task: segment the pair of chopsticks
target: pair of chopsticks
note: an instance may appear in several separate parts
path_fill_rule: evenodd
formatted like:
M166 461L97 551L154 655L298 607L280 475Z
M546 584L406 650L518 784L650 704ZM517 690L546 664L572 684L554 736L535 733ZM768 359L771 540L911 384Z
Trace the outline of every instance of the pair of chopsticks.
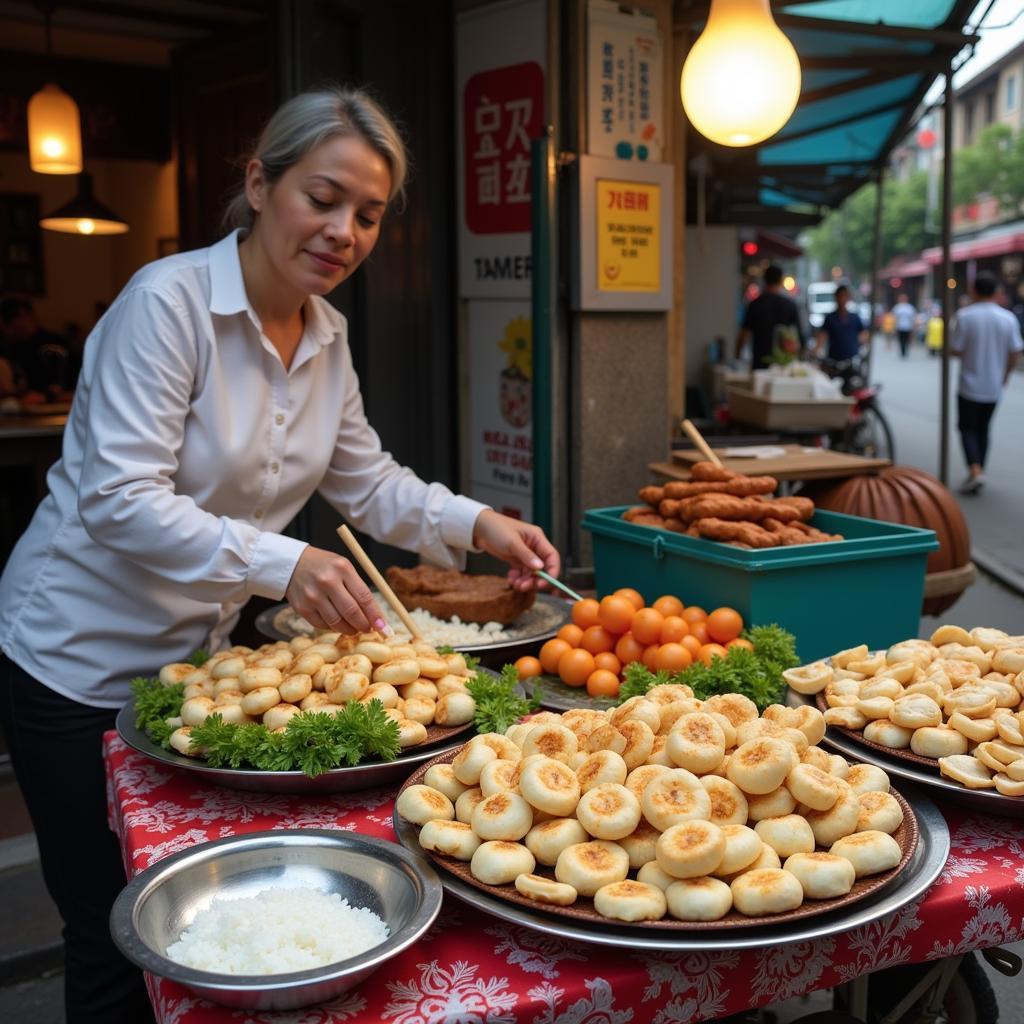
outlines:
M369 557L347 525L343 524L337 531L340 538L378 589L384 596L409 631L413 642L422 640L422 635L405 607ZM577 601L581 600L580 595L563 583L543 570L535 569L533 573Z

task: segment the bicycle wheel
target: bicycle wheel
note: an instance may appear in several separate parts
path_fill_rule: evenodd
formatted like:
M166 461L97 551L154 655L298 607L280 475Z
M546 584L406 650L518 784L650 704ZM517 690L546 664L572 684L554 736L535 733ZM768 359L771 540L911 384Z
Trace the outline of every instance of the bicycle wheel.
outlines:
M937 1018L922 1011L928 993L899 1019L898 1024L998 1024L999 1009L995 993L989 980L974 954L967 954L951 980ZM883 1020L900 999L935 963L892 968L881 973L877 979L872 979L869 995L869 1019L876 1021Z
M868 457L886 459L895 463L895 445L892 430L887 420L877 406L869 405L862 410L858 422L847 425L842 446L843 450Z

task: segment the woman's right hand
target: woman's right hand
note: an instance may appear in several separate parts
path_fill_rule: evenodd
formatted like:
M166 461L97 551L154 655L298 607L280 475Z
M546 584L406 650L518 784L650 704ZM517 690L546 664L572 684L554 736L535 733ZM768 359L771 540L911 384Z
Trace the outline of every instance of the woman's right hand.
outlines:
M292 608L316 628L351 634L375 630L384 632L389 631L386 620L369 589L349 560L333 552L308 546L299 558L284 596Z

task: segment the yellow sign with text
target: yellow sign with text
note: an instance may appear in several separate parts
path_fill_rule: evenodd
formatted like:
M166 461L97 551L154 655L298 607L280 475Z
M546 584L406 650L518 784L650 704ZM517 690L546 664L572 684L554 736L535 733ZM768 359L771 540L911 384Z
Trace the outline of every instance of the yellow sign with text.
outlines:
M600 292L657 292L661 289L660 270L659 208L661 185L599 179L596 183L597 263L597 287Z

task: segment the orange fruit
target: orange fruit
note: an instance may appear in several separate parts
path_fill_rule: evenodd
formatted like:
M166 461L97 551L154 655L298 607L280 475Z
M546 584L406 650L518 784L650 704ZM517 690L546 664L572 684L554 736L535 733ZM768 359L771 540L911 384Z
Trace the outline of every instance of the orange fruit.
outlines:
M696 638L701 645L709 642L710 638L708 634L706 622L702 621L690 622L690 635Z
M629 631L636 609L630 600L623 596L614 594L605 597L601 600L598 614L598 621L609 633L620 635Z
M676 597L669 595L663 595L653 602L652 607L660 612L664 617L675 616L681 616L684 609L684 605L682 601Z
M688 622L680 616L672 615L674 616L666 616L663 621L660 638L660 643L679 642L690 633Z
M754 646L750 641L743 638L736 638L725 644L727 649L731 649L735 647L739 647L750 651L754 651Z
M660 642L662 629L665 620L663 615L654 608L645 608L636 612L631 624L630 629L637 641L642 644L647 645Z
M639 644L630 632L626 632L615 644L614 653L623 666L636 662L641 661L644 651L644 645Z
M573 605L571 614L572 622L584 630L598 623L598 616L599 602L592 598L584 598Z
M530 656L522 656L514 663L519 679L524 679L533 678L541 675L543 671L543 666L538 658Z
M559 660L564 653L572 649L567 642L556 637L549 640L540 648L539 659L545 673L553 675L557 674Z
M595 655L613 650L617 639L600 625L594 625L585 630L579 646Z
M702 646L702 642L692 634L688 634L682 638L679 642L691 655L692 659L696 659Z
M622 664L619 658L613 652L607 651L595 654L595 664L597 669L609 671L618 676L622 669Z
M586 679L586 689L589 696L596 697L618 697L621 682L614 673L603 669L597 669Z
M706 666L710 666L713 659L726 657L728 652L722 645L713 642L704 644L701 648L698 656L700 661Z
M642 656L640 660L646 667L652 671L656 671L657 667L655 658L656 659L659 649L659 644L653 644L644 649Z
M693 660L689 651L679 643L669 643L658 646L654 658L654 669L671 672L677 672L689 666Z
M579 647L583 638L584 630L576 624L569 623L559 629L556 636L565 641L573 648Z
M680 613L682 618L691 625L697 622L704 622L707 618L707 612L699 606L691 605L686 608Z
M595 667L594 657L587 651L580 649L568 649L560 658L558 664L558 674L560 679L569 686L580 687L584 685L591 674L595 672Z
M620 588L613 593L617 596L622 596L627 598L633 605L635 610L639 610L645 607L645 601L642 595L636 590L632 588Z
M708 634L716 642L724 644L739 637L744 627L743 619L737 611L729 607L720 607L711 612L707 619Z

